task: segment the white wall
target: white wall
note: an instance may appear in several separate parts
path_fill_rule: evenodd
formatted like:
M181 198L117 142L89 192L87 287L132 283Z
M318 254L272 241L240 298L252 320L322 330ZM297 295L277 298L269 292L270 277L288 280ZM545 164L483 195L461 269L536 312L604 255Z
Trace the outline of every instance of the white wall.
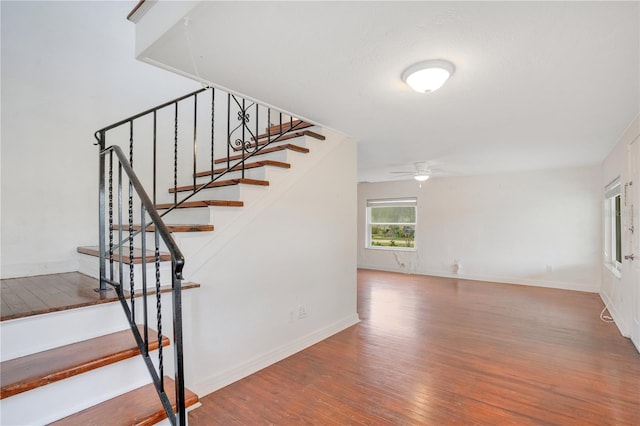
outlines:
M0 274L3 278L78 270L76 246L97 244L97 149L93 144L93 133L98 129L121 119L198 88L195 82L136 61L134 57L135 27L125 18L136 2L21 2L1 1L1 84L2 88L1 173L1 255Z
M267 190L268 201L261 199L259 213L250 215L250 221L234 231L234 238L224 239L224 230L202 249L201 253L187 257L196 270L187 272L190 279L201 284L193 312L189 313L193 325L186 330L185 366L188 386L202 396L252 373L325 338L357 322L356 303L356 206L357 202L356 171L356 145L354 141L333 135L323 142L315 141L310 147L309 161L301 168L296 164L282 174L287 182L277 181ZM301 304L306 307L307 317L298 320L298 308Z
M626 336L630 335L630 327L632 323L634 294L633 289L633 278L625 275L630 272L627 268L623 267L621 271L622 276L618 277L607 268L603 266L601 274L601 286L600 293L622 334ZM618 177L623 185L633 179L629 174L627 150L630 143L640 136L640 115L631 123L614 148L602 163L602 179L600 183L600 207L604 209L604 187ZM629 234L623 231L622 238L623 255L627 254L626 249L629 245ZM623 221L628 217L623 210ZM604 246L601 252L604 253ZM601 255L601 262L604 260Z
M416 181L359 184L358 192L358 266L366 268L401 271L422 274L525 284L597 292L600 287L600 171L598 166L563 170L550 170L483 176L432 178L420 187ZM416 233L416 252L399 252L400 265L392 251L365 248L365 212L367 199L402 197L418 197L418 221ZM456 276L454 265L456 258L462 267Z

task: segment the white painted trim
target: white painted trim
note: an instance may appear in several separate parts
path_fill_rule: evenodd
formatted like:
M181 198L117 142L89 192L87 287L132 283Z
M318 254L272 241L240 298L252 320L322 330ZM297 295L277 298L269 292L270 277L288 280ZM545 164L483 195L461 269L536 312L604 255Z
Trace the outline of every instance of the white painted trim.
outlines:
M483 281L508 284L533 286L558 289L596 293L600 292L599 284L592 286L582 285L570 282L537 280L518 277L507 277L503 276L460 274L456 274L439 271L416 271L412 272L400 269L386 268L382 268L378 266L370 265L358 265L358 268L402 273L412 273L418 275L422 275L439 277L460 279L476 281Z
M0 278L4 279L31 276L54 274L79 271L79 263L78 259L69 259L61 261L40 262L3 265L0 274Z
M630 338L629 327L627 323L625 322L624 317L618 310L615 304L611 300L604 292L600 291L599 294L604 303L612 317L621 335L625 337ZM639 350L640 353L640 347Z
M257 356L247 361L205 378L198 383L189 384L189 388L200 396L204 396L252 374L307 348L339 332L358 323L360 320L356 313L322 328L305 335L291 342Z
M132 22L136 24L140 21L143 17L154 5L159 0L145 0L140 6L128 19Z

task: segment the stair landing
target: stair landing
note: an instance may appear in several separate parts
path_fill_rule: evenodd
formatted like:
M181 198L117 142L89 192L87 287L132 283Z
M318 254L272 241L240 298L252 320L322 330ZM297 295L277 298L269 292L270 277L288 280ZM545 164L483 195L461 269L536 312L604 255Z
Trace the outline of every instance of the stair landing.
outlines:
M117 301L116 291L99 292L93 291L100 286L98 280L76 272L67 273L8 279L0 280L1 315L0 321L3 321L76 308Z
M106 303L116 302L118 299L115 291L97 292L93 289L99 288L98 280L77 272L7 279L0 280L1 317L0 321L3 321L66 310ZM199 284L187 283L182 283L182 289L197 288ZM170 289L163 287L160 292L170 291Z

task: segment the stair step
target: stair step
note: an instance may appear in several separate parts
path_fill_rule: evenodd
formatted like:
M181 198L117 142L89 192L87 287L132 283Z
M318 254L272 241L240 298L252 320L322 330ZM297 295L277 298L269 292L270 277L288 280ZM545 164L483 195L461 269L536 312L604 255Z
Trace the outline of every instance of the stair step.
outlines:
M268 186L270 182L262 180L240 178L238 179L233 179L213 182L207 185L206 184L206 188L213 188L229 186L241 184L245 184L263 186ZM195 186L191 185L174 188L170 188L169 191L171 193L178 192L193 191L201 186L199 185Z
M272 134L272 135L293 130L298 130L314 126L315 125L310 123L302 120L296 119L297 120L283 122L282 125L278 124L273 125L265 129L265 134L268 133Z
M307 136L320 140L325 140L324 136L318 133L307 130L298 132L288 133L281 134L279 137L275 137L276 135L272 134L270 135L265 133L257 136L258 144L253 143L249 144L248 148L254 148L257 146L261 146L265 145L269 143L277 143L282 142L286 140L300 137ZM234 145L233 150L236 151L241 151L243 147L235 147ZM251 140L257 140L254 136Z
M0 367L2 371L0 400L5 398L107 365L136 356L140 353L131 330L130 329L67 345L30 355L2 362ZM157 340L151 340L149 349L154 350L158 348ZM168 338L163 337L163 346L169 346ZM143 333L142 325L137 328Z
M153 425L167 417L153 384L149 384L84 410L50 424L58 426L70 425L74 426L81 425L91 425L108 424L112 426ZM165 391L175 410L175 385L173 380L164 376ZM185 388L185 407L190 407L198 402L198 396Z
M82 246L77 248L78 253L99 257L100 253L98 246ZM143 259L142 250L134 247L133 256L133 264L141 264ZM121 261L126 264L130 264L130 255L128 246L124 246L124 255ZM151 263L155 262L155 253L151 250L147 250L146 261L147 263ZM160 253L160 261L170 261L172 256L168 253ZM113 255L114 261L120 261L120 248L115 248ZM106 254L107 260L109 257L108 250ZM126 228L128 228L127 224Z
M6 279L0 280L1 317L0 321L4 321L61 311L76 308L117 301L116 292L97 292L93 290L99 287L99 281L89 276L76 272L56 274Z
M271 166L283 168L291 168L290 164L285 162L270 160L263 160L259 161L250 163L246 163L244 167L246 171L246 169L250 169L268 166ZM211 171L204 171L196 173L195 177L202 177L211 176ZM223 167L223 168L214 169L213 174L219 174L224 172L229 169ZM240 163L238 166L232 167L230 171L242 171L242 166Z
M307 136L320 140L326 140L325 136L315 132L308 130L283 134L279 137L275 138L274 134L269 135L265 133L265 134L258 135L259 145L265 145L270 140L267 138L271 137L271 143L281 142L285 140L292 139L300 137ZM257 138L252 138L253 141Z
M255 154L252 158L254 158L259 155L262 155L279 151L284 150L290 150L302 153L309 153L309 149L307 148L292 144L285 144L283 145L279 145L263 149L259 153ZM229 161L239 160L243 158L242 154L238 154L230 157ZM227 162L227 158L222 158L215 160L215 163L218 164Z
M242 201L220 200L205 200L201 201L189 201L178 205L177 209L187 208L206 207L214 206L235 207L243 207L244 203ZM174 203L165 203L156 205L157 210L161 210L168 209L174 206Z
M208 232L214 230L214 226L205 224L167 224L168 232ZM146 232L155 232L155 225L150 225L146 227ZM141 230L142 226L138 224L134 224L132 227L133 231L137 231ZM129 225L125 223L122 227L124 231L129 231ZM120 225L114 224L112 227L113 230L119 229Z

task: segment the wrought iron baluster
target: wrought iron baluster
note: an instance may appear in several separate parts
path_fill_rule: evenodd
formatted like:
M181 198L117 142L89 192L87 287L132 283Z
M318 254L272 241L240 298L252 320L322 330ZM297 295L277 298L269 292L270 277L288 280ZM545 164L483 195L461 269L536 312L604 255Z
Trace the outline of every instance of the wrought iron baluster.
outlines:
M253 145L254 152L258 150L259 146L259 137L258 139L259 133L259 106L257 102L255 104L255 133L253 138L254 142L254 147Z
M152 187L153 195L153 201L154 207L157 203L156 193L157 191L157 111L154 110L153 113L153 189Z
M177 194L177 184L178 152L178 104L176 101L175 105L174 126L174 205L178 205Z
M230 112L231 104L231 94L228 94L227 97L227 169L231 168L230 167L231 157L231 132L232 134L231 125L231 110Z
M123 207L122 198L123 194L122 185L122 163L118 162L118 226L118 250L119 274L118 291L123 291L124 279L123 263L124 259L123 250L122 243L123 245Z
M108 220L109 246L109 258L110 270L109 279L113 282L114 275L113 252L114 245L113 242L113 151L109 151L109 197Z
M155 240L156 273L156 307L157 329L158 351L158 365L160 381L160 390L164 392L164 379L163 381L164 373L163 355L162 336L162 315L161 292L160 256L159 251L159 234L156 229Z
M241 114L239 118L242 124L242 132L241 130L242 138L242 150L241 177L245 179L245 168L246 146L246 140L245 131L247 119L246 118L245 100L243 97L242 101Z
M134 279L134 240L133 231L134 233L133 224L133 186L130 178L129 180L128 215L129 232L128 236L129 244L129 282L130 292L131 314L131 321L135 323L135 302ZM133 169L133 119L129 123L130 133L129 148L129 159L130 165ZM144 223L140 225L144 227Z
M147 294L147 262L146 239L146 210L144 205L141 201L140 206L141 228L141 245L142 259L141 263L142 267L142 294L143 316L143 337L144 349L142 352L144 356L148 355L149 347L148 329Z
M214 176L215 161L214 154L215 128L215 90L213 87L211 90L212 94L211 107L211 159L210 157L211 163L211 177L213 180Z
M174 273L172 277L172 285L173 307L174 313L173 322L174 340L176 347L183 347L182 321L180 319L182 316L181 289L181 277ZM175 386L176 404L181 407L185 407L185 396L183 358L183 351L176 351L174 361L176 377ZM186 425L186 414L185 410L179 410L178 415L178 421L180 425ZM177 270L175 261L172 261L172 272Z
M267 144L268 146L271 142L271 108L268 108L267 111Z
M194 106L193 129L193 191L197 190L196 189L197 159L197 93L194 97Z

